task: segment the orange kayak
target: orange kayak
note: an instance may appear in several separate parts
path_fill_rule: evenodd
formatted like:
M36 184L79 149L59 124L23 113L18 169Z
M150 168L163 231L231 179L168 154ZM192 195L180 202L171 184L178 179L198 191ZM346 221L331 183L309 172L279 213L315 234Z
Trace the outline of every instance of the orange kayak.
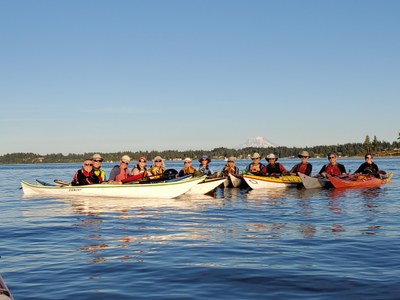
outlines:
M353 176L349 178L341 178L328 175L328 178L332 184L335 188L373 188L381 186L383 184L390 182L392 175L393 177L393 172L390 172L387 177L381 178L377 178L373 176L359 175L361 176Z

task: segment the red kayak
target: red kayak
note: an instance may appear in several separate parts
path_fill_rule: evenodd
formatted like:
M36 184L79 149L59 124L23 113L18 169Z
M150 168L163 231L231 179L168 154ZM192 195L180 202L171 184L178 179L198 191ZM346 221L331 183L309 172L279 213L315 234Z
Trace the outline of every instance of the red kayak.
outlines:
M327 176L332 184L335 188L373 188L378 187L389 182L390 182L391 177L393 176L393 172L390 172L387 177L383 178L377 178L373 176L360 175L358 176L353 176L346 178L341 178L328 175Z

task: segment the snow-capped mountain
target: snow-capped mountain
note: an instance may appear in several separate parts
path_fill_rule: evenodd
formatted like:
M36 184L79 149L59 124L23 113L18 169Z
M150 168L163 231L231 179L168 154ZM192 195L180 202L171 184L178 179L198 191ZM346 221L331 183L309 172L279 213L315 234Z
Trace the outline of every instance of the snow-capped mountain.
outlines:
M245 143L244 143L238 146L237 149L240 149L250 147L264 148L271 147L275 147L279 145L273 143L267 139L263 137L259 136L248 139Z

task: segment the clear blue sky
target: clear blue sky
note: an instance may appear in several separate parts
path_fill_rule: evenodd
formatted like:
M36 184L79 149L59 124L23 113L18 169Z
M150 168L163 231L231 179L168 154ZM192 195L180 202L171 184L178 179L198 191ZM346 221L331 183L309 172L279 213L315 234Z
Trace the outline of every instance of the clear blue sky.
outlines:
M397 140L400 129L400 1L339 0L335 1L202 0L90 1L73 0L63 1L16 1L0 0L0 155L14 152L55 153L112 152L116 151L212 149L216 147L235 147L251 137L262 136L279 145L299 147L364 141L366 135L390 142Z

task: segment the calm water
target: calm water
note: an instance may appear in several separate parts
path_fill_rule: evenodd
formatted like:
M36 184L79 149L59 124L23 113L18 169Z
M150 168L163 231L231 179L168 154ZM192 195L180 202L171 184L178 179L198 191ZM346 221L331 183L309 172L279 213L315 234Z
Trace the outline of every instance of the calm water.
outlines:
M301 190L259 191L243 189L217 189L214 196L186 197L170 200L124 200L93 198L60 199L23 197L18 181L25 180L32 182L36 178L50 181L56 178L70 180L79 164L0 165L0 211L1 215L0 244L0 271L17 299L274 299L400 299L400 204L399 159L378 159L374 159L381 169L395 172L392 184L372 190ZM355 170L362 159L339 159L348 169ZM312 159L314 175L327 160ZM210 164L215 171L222 169L223 161L214 161ZM167 167L180 168L182 162L167 162ZM290 169L298 160L281 160ZM238 166L242 169L249 161L239 161ZM113 166L105 164L107 172Z

